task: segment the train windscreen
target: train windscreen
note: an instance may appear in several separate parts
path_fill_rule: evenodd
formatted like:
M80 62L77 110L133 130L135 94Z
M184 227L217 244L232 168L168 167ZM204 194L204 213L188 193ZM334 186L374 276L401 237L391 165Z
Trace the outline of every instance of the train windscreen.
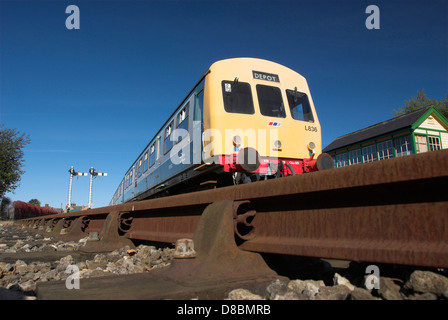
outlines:
M280 89L277 87L262 85L256 85L257 92L260 109L261 114L265 116L274 117L285 118L286 116L285 110L281 93Z
M231 113L254 114L254 108L252 95L251 90L249 83L240 82L236 81L222 81L222 87L225 111Z
M314 118L311 109L308 97L305 93L298 92L297 90L286 90L287 97L291 113L293 119L303 121L314 122Z

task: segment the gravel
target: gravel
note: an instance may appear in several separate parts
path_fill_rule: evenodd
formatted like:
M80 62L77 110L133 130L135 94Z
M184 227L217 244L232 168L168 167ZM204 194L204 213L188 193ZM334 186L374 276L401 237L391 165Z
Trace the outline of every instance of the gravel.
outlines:
M108 253L98 253L91 259L76 261L75 254L87 241L89 237L76 241L62 241L33 232L26 228L8 223L0 222L0 300L36 300L36 282L67 280L71 273L66 273L67 267L76 264L81 279L111 275L122 275L148 272L153 269L166 267L170 265L174 252L173 248L142 244L133 249L127 246ZM301 268L307 271L295 277L290 276L288 281L278 279L270 283L262 293L257 293L241 288L236 288L223 298L230 300L448 300L448 280L446 270L420 270L408 268L381 267L382 273L379 279L379 288L367 289L365 265L353 263L347 268L333 268L329 263L319 259L313 259L308 265L301 262ZM61 259L53 261L24 261L19 259L13 262L2 262L2 254L18 254L32 252L57 252L67 252Z

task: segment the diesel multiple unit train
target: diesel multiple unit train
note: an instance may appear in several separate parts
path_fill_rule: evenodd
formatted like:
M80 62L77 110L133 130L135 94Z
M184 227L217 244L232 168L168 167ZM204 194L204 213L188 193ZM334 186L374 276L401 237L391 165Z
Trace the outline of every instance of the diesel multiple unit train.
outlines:
M321 129L306 79L296 72L282 65L266 60L250 58L236 58L215 62L204 74L154 136L126 172L111 201L110 205L199 189L251 182L325 169L334 167L331 156L321 153Z

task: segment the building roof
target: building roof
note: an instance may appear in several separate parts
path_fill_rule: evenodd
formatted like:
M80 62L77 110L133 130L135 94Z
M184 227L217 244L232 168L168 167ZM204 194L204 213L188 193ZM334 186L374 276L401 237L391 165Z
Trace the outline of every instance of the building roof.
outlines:
M354 132L338 137L326 147L323 150L323 152L329 152L370 139L386 134L407 128L411 128L413 124L419 120L425 113L431 109L437 110L432 107L427 107L384 121Z

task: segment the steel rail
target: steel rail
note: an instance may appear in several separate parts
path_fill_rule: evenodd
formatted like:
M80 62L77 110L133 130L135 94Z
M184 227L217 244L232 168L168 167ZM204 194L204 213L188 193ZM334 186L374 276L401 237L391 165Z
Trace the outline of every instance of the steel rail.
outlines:
M108 215L112 212L117 213L119 236L127 239L155 241L173 243L180 238L192 238L204 208L217 201L224 200L234 200L235 238L240 250L372 262L448 268L448 149L431 152L352 166L223 188L123 204L119 205L25 220L29 224L53 228L62 217L66 221L83 220L83 234L102 230Z

